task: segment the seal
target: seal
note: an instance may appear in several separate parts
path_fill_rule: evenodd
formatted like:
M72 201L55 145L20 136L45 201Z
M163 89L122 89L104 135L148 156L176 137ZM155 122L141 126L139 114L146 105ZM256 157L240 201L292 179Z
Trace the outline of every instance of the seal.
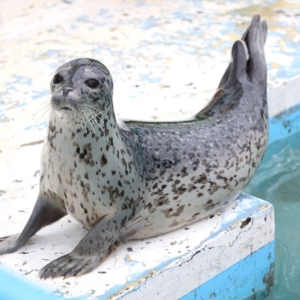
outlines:
M121 122L116 119L112 101L113 93L113 81L108 69L101 63L92 59L76 59L65 64L57 70L51 82L51 112L47 137L42 151L39 194L31 216L21 234L0 239L0 254L16 251L41 228L52 223L69 213L89 231L72 252L49 263L40 272L40 278L81 275L95 269L116 247L130 239L146 238L171 231L212 215L240 193L252 177L266 151L268 135L268 115L266 91L267 76L264 49L267 31L266 21L260 22L260 16L256 14L241 40L235 42L232 49L232 59L210 104L196 115L193 121L166 123Z

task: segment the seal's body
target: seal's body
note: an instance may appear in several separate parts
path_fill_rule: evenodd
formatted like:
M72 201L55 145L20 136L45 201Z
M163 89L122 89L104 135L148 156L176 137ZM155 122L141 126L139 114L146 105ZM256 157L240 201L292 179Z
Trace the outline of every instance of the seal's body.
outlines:
M50 263L41 270L41 277L68 276L87 273L96 267L115 247L129 239L149 237L168 232L213 214L229 201L237 196L250 180L261 160L267 146L268 122L266 95L266 70L263 48L266 36L266 22L259 23L259 16L255 16L243 39L233 44L232 61L222 79L218 90L210 105L199 113L193 121L174 123L148 123L130 122L125 124L116 120L112 100L113 82L108 70L103 64L91 59L79 59L71 61L58 69L51 83L52 96L51 101L52 108L47 139L43 147L39 196L30 220L20 235L4 238L0 244L0 254L15 251L42 227L59 219L68 213L90 230L72 252ZM247 63L247 47L250 55Z
M42 174L41 191L58 200L61 207L87 228L92 228L100 217L110 218L115 215L123 214L127 221L137 216L146 208L148 216L144 226L134 234L131 238L144 238L164 233L198 220L212 214L225 202L235 197L247 184L260 162L267 144L267 106L256 105L255 100L250 103L244 102L242 96L224 116L206 120L175 124L129 124L129 130L121 129L115 122L113 108L109 105L109 112L103 114L112 116L105 124L103 130L99 127L93 132L89 126L82 130L80 125L66 124L64 116L54 110L51 116L48 137L43 150L43 168L46 172ZM248 107L247 115L243 112ZM229 104L237 99L231 99Z

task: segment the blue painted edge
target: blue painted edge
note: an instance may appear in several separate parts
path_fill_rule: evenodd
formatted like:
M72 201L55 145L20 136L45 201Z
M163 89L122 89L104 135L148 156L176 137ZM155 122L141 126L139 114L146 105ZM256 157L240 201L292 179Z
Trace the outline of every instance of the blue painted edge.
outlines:
M222 232L226 231L235 221L242 219L246 219L250 215L255 216L261 212L261 206L268 204L266 201L247 194L242 192L237 198L235 212L239 214L232 218L223 218L221 222L216 226L217 229L210 232L210 235L199 244L198 247L205 244L210 240L216 237ZM128 284L136 282L141 278L153 271L153 267L136 273L131 276L124 284L120 285L116 285L112 287L105 293L96 297L100 300L106 299L115 294L126 287ZM155 266L155 270L158 271L163 269L172 262L177 260L183 257L181 254L162 261L159 265ZM251 206L247 207L243 206L243 201L251 201ZM136 289L126 291L124 295L134 293Z
M295 133L300 130L300 103L291 108L269 119L269 144L279 139L285 138L294 133Z
M212 299L216 300L227 299L248 299L256 293L262 292L267 296L268 291L273 283L274 277L274 253L275 243L273 240L272 242L263 247L222 272L179 299L182 300L203 300Z
M18 300L29 299L36 300L34 299L43 300L58 300L44 291L38 289L38 288L30 283L7 272L4 268L0 268L0 300Z
M270 203L258 198L245 193L241 193L237 198L235 210L236 215L234 218L228 217L230 218L224 217L221 222L217 224L216 229L210 232L210 235L197 246L200 247L217 236L222 232L226 231L232 224L238 220L245 219L251 215L256 216L262 212L260 207ZM120 285L116 285L112 287L105 293L96 297L100 300L106 299L112 296L121 290L125 288L128 284L136 282L141 278L153 271L153 268L145 270L132 274L131 278L127 279L126 283ZM178 260L184 256L180 254L169 259L162 261L159 265L155 266L155 270L158 271L163 269L172 262ZM136 292L136 288L125 292L126 295ZM244 201L252 202L249 207L243 205Z

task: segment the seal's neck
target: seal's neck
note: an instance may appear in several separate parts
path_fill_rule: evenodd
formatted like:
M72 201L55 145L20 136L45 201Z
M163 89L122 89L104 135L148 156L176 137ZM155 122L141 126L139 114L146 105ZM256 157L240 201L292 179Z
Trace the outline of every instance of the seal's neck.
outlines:
M55 110L52 110L48 129L48 141L51 148L54 141L55 145L60 144L62 155L70 155L71 152L75 156L79 155L83 159L87 152L91 152L93 158L99 161L99 157L105 157L102 162L109 161L122 161L122 157L128 162L132 159L131 150L129 146L125 143L124 138L117 123L115 115L113 111L112 106L108 106L97 115L97 117L92 117L83 119L82 115L75 119L64 113L61 113Z

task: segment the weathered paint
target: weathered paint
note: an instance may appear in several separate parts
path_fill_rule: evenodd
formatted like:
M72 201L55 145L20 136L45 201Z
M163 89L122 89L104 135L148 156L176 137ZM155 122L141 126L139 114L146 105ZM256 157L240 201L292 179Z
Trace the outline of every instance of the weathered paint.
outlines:
M201 295L210 295L217 291L216 286L220 284L220 278L236 276L231 271L246 268L251 263L249 274L254 270L257 277L242 284L238 283L230 292L240 292L240 299L249 295L249 291L262 289L268 285L263 282L263 278L270 268L274 261L274 213L273 206L267 202L242 193L235 202L235 207L226 210L217 216L218 220L214 222L210 219L204 220L189 226L189 240L197 240L198 245L179 255L171 262L172 255L168 264L161 267L157 266L153 274L148 273L146 279L144 272L141 277L135 272L136 280L122 287L118 287L119 291L109 290L98 299L105 299L109 297L113 299L178 299L186 295L187 299L195 299L190 297L200 286L201 294L196 299L202 299ZM211 233L204 238L200 237L202 230ZM264 252L268 250L269 260ZM225 293L223 298L216 299L227 299ZM228 272L218 277L223 272ZM230 289L225 284L225 289ZM143 261L147 264L147 258ZM230 269L233 265L236 268ZM243 288L246 283L247 288Z
M283 112L269 119L269 143L271 143L278 139L284 138L290 135L299 131L300 129L300 103L290 108Z
M228 299L241 299L253 297L255 295L260 294L266 297L274 281L274 241L265 246L233 265L184 296L179 299L182 300L190 300L194 299L202 300L213 299L211 300Z
M139 119L166 120L183 119L206 104L211 97L218 81L227 65L232 42L239 37L253 14L258 12L269 21L269 34L266 53L268 63L270 112L273 116L298 103L297 92L300 86L295 76L299 73L299 45L300 37L298 0L256 1L228 1L225 5L217 1L174 1L170 2L114 1L97 3L91 0L60 1L52 0L1 1L0 119L0 167L1 171L0 194L1 211L7 212L0 215L0 226L2 234L13 234L21 230L31 211L38 192L38 174L42 140L46 134L41 109L49 98L48 85L54 70L63 62L83 55L101 60L111 69L116 83L115 103L118 113L123 117ZM185 236L188 231L183 230L184 238L178 241L176 235L164 236L142 242L131 251L124 249L123 257L115 254L107 264L102 266L93 274L80 278L41 282L37 279L37 271L50 260L70 251L86 232L71 220L67 218L61 222L43 230L18 252L0 258L0 263L9 267L12 271L44 286L48 286L59 295L72 296L87 295L83 298L94 299L99 288L111 289L111 278L119 277L125 269L132 273L115 287L116 293L129 282L134 285L134 275L139 265L135 263L132 252L141 251L141 257L148 257L150 253L159 253L160 270L170 263L169 257L179 255L196 245ZM155 264L148 264L144 276L156 274ZM120 260L128 262L121 268L117 268L115 263ZM272 132L273 122L271 118L271 142L277 131ZM282 125L285 120L274 119L274 123ZM200 230L196 238L205 238ZM159 241L166 247L158 249ZM33 130L35 123L38 130Z
M36 283L40 284L56 295L62 295L73 298L80 296L87 299L176 299L184 296L215 277L235 264L245 266L249 262L253 263L252 267L258 272L256 280L247 282L256 290L264 285L255 284L261 281L273 262L274 241L274 213L273 206L267 202L242 193L226 210L208 218L176 231L154 238L129 242L119 248L96 270L87 275L78 278L39 280L36 277L39 268L50 259L60 253L66 242L71 243L78 238L73 237L75 224L69 224L67 219L58 237L62 242L52 246L47 240L50 233L59 229L60 224L54 224L52 229L45 228L42 236L34 238L31 244L24 247L18 253L4 256L2 262L8 266L11 261L11 255L15 256L14 264L20 266L22 274L27 264L31 264L32 270L28 277L34 278ZM39 247L52 250L53 255L45 260L35 259ZM266 246L271 255L269 260L260 261L264 255L252 256L260 253ZM255 265L262 265L256 270ZM250 255L253 260L247 260ZM22 264L24 257L28 258ZM205 294L210 291L205 289ZM70 233L69 227L73 228ZM47 250L47 255L51 254Z

